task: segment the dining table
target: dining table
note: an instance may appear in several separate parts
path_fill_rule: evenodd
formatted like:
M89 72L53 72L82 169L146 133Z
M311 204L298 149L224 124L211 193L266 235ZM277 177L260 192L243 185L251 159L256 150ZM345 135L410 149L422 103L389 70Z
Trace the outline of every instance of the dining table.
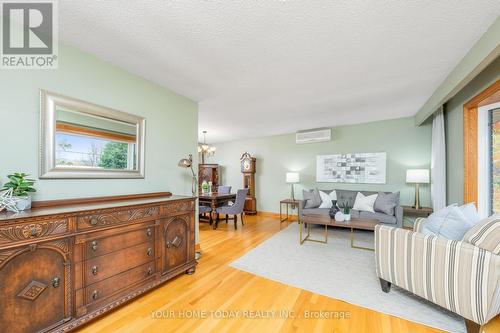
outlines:
M198 197L200 206L202 205L211 207L212 209L211 214L216 214L216 210L220 207L229 204L227 203L231 201L235 203L236 195L237 194L212 192L213 193L200 193ZM217 223L213 223L213 229L217 229ZM213 217L211 221L215 220Z

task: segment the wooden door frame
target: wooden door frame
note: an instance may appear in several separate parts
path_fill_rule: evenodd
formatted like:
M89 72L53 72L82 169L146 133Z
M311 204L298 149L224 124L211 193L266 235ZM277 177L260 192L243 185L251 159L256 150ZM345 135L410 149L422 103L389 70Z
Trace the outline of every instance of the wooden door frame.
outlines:
M464 173L464 203L475 203L477 207L478 193L478 186L477 182L478 176L478 132L478 109L482 106L493 103L500 92L500 80L497 81L463 105L463 119Z

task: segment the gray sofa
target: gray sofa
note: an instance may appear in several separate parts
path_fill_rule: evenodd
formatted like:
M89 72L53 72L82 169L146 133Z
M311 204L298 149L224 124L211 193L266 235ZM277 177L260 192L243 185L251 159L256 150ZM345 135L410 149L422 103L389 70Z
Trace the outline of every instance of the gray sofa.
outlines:
M403 209L400 204L399 199L394 210L394 215L390 215L380 212L372 212L351 210L351 218L371 218L379 220L381 223L396 227L402 227L403 213ZM341 190L337 189L337 199L343 198L349 202L349 206L353 207L357 193L360 192L365 195L370 195L377 194L380 192L365 191ZM300 200L299 208L301 217L305 214L312 214L310 213L318 214L329 215L329 208L305 208L305 200ZM333 190L320 190L326 193L329 193ZM383 192L387 194L392 192Z

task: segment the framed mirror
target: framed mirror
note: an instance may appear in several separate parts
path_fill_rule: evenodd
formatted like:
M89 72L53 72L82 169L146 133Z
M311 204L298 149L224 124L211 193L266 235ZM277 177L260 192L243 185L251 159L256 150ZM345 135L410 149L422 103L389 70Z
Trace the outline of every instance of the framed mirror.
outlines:
M40 178L44 179L59 178L144 178L144 153L145 119L141 117L46 91L41 89L40 94L41 107L40 152Z

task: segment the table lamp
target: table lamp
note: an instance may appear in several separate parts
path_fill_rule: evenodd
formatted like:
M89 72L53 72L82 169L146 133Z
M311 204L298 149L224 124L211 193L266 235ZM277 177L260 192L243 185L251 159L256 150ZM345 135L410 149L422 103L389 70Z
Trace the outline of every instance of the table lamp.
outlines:
M291 184L291 199L294 200L295 200L294 195L294 183L299 183L300 181L300 177L299 173L295 172L287 172L286 175L286 182L290 184Z
M429 170L427 169L408 169L406 173L406 183L414 183L415 185L415 203L413 207L416 209L420 209L419 194L419 184L424 184L429 183L430 179L429 174Z

